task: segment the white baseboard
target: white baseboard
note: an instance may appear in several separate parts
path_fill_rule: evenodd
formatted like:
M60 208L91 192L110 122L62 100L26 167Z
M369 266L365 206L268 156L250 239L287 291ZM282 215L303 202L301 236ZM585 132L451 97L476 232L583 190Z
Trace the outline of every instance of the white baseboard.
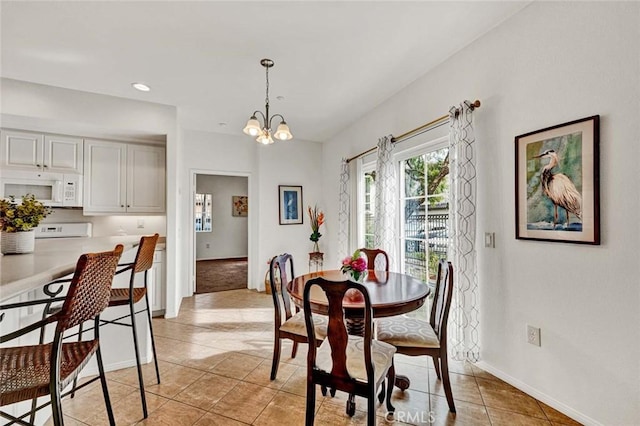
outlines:
M475 364L480 368L488 372L511 385L551 407L571 418L587 426L603 426L603 424L553 398L546 394L515 378L483 361L480 361Z

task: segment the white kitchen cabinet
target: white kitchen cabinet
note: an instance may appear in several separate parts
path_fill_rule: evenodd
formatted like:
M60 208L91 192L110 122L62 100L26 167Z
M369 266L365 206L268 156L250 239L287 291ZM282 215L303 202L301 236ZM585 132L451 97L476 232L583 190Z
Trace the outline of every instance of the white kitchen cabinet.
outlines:
M4 129L0 133L0 163L2 167L34 171L41 171L82 174L83 169L83 139L74 137Z
M165 250L156 250L154 253L154 257L152 267L149 273L150 275L148 284L150 288L151 304L152 316L160 316L164 314L166 304L165 302L164 267L164 262Z
M119 213L161 213L165 211L165 147L92 140L86 140L85 144L84 167L84 214Z

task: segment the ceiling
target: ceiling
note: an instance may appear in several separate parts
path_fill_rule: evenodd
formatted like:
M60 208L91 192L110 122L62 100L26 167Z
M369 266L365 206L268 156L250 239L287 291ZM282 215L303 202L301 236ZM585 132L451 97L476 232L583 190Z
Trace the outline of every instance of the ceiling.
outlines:
M57 1L47 2L1 1L1 77L177 106L180 125L184 128L240 135L245 122L254 110L264 110L265 74L259 60L267 56L276 62L270 73L271 112L284 114L296 139L324 141L485 33L526 6L529 2L480 2L343 2L309 1L291 2L139 1L73 2ZM144 82L152 87L151 93L138 92L131 87L132 82Z

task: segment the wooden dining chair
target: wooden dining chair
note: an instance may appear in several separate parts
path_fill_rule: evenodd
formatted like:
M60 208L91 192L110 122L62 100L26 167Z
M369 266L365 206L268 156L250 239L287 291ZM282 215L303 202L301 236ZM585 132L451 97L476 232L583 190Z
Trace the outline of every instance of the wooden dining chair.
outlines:
M361 248L360 252L365 254L367 258L367 269L374 270L389 271L389 260L388 255L385 251L381 249L377 249Z
M50 343L26 346L0 348L0 407L49 395L50 401L37 407L32 404L32 410L18 417L2 412L1 416L10 420L10 423L32 424L36 410L52 405L52 418L55 426L63 424L61 399L69 393L62 394L63 389L75 379L95 352L100 375L76 387L81 388L96 380L100 379L110 425L116 425L110 402L100 346L99 326L100 315L108 305L112 281L118 262L123 250L123 245L117 245L113 251L98 253L83 254L78 260L75 271L61 309L54 314L21 329L0 338L0 343L4 343L56 322L53 341ZM92 340L64 343L62 339L66 331L89 320L94 320L94 335ZM24 419L31 414L31 423L27 423ZM18 304L11 307L19 308Z
M451 263L441 259L438 265L435 293L430 315L430 320L426 321L405 316L377 319L377 340L396 346L397 353L412 356L428 355L432 357L437 377L443 384L447 401L451 412L455 413L456 411L451 388L448 367L447 342L447 325L453 290L453 268Z
M347 414L351 416L355 415L355 395L368 398L368 426L376 425L376 390L383 385L386 377L388 381L387 391L380 394L380 402L386 397L388 412L393 413L394 407L389 403L395 377L393 356L396 351L393 346L372 339L372 308L367 288L361 284L350 281L333 282L320 277L306 282L303 296L305 321L309 340L307 365L306 425L311 426L314 422L316 385L349 393L347 404ZM313 286L319 286L328 299L329 319L326 339L316 348L316 317L320 315L311 312L310 295ZM365 326L363 336L348 335L345 323L343 302L345 298L362 302Z
M296 356L298 344L309 342L303 313L296 307L295 314L292 314L290 298L286 288L288 282L295 277L294 272L293 258L291 254L285 253L278 256L273 257L270 263L270 269L269 273L271 286L271 290L274 306L274 351L270 379L275 381L279 364L281 349L281 340L286 338L293 341L292 358ZM323 341L326 335L327 317L318 315L314 319L316 323L316 341L318 345Z

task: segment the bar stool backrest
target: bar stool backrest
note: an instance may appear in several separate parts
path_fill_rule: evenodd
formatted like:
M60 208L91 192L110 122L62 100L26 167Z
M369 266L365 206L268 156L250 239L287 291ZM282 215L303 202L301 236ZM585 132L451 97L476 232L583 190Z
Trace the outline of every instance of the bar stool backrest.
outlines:
M77 263L76 269L67 294L61 310L57 315L56 333L60 333L88 320L93 319L107 307L109 302L112 282L118 262L123 251L123 246L118 244L113 251L98 253L90 253L81 255Z
M140 243L138 249L135 260L133 273L137 273L142 272L148 270L152 267L154 255L155 250L159 236L159 234L157 233L152 236L145 236L141 237Z

